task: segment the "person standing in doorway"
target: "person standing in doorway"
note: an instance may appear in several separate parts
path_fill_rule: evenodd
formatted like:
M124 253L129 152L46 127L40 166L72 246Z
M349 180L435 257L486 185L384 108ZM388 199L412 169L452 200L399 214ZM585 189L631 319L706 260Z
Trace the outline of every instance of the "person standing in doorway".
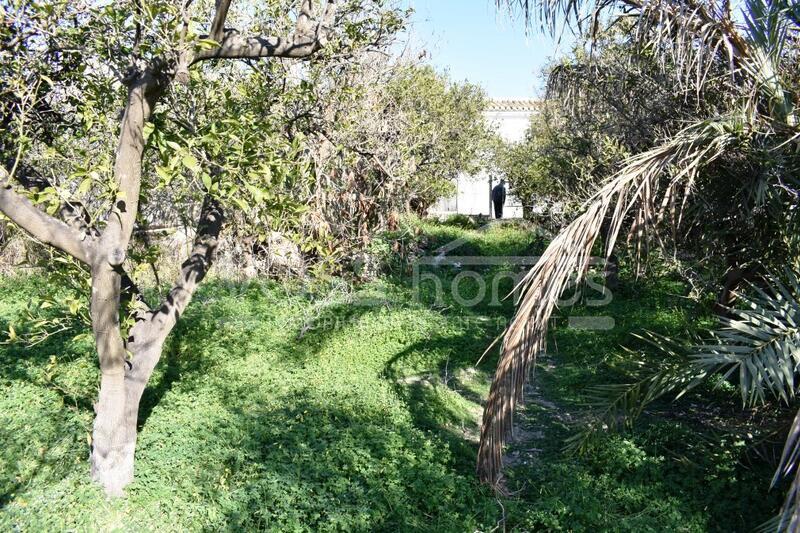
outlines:
M501 219L503 215L503 208L506 198L505 180L501 179L498 185L493 188L491 192L491 198L493 203L495 216L496 219Z

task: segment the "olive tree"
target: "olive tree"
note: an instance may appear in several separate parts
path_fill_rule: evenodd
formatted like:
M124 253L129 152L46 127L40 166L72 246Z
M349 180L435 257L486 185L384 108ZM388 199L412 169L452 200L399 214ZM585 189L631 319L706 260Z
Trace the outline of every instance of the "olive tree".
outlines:
M194 243L171 290L157 306L139 308L133 324L123 330L120 308L137 296L124 267L141 207L144 159L156 108L176 84L188 84L193 76L207 75L219 84L226 71L201 70L199 65L231 59L285 58L297 60L310 57L324 46L335 18L336 0L327 0L322 7L312 0L301 0L292 21L294 28L282 36L243 33L227 26L232 0L219 0L213 5L190 2L125 2L108 5L91 2L10 3L3 6L5 21L2 37L3 68L2 119L7 128L3 136L0 176L0 210L14 223L37 240L81 262L91 274L90 314L101 374L92 439L91 473L109 495L118 495L133 478L139 402L167 338L211 266L225 217L220 184L226 168L210 163L211 168L201 170L202 162L187 152L182 157L185 168L202 176L202 201L196 224ZM31 150L41 135L58 136L83 131L86 145L103 142L103 127L92 125L91 110L79 104L88 89L112 102L121 91L125 100L118 120L116 148L109 166L107 187L85 203L70 201L55 175L30 179ZM269 2L263 8L267 15L287 21L287 7L281 2ZM102 182L102 158L87 162L87 174L97 182ZM92 187L92 179L78 184L78 190ZM244 20L255 8L250 4L240 16ZM49 123L67 124L60 131ZM68 120L54 120L59 113ZM93 217L92 210L103 212Z

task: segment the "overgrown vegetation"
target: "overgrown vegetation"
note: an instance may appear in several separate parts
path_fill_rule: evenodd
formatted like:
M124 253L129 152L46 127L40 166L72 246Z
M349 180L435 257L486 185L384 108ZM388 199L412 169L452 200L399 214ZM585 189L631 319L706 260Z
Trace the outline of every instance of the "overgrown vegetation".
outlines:
M166 347L165 358L143 400L137 474L124 500L108 500L89 479L85 440L90 433L98 376L90 342L72 339L73 331L60 332L29 350L14 344L0 346L0 528L30 530L60 529L177 530L224 529L392 531L452 531L506 529L745 531L776 513L781 497L776 491L765 497L770 466L748 452L759 436L750 424L736 431L716 421L737 409L735 390L706 391L650 412L645 421L623 437L599 437L581 457L563 452L564 440L589 413L582 394L591 384L625 381L623 346L634 347L629 333L647 329L668 335L711 324L707 307L685 298L687 286L672 275L659 282L635 282L630 272L623 271L623 287L606 308L565 308L560 324L566 325L567 315L609 314L617 326L607 333L556 327L554 343L518 423L518 439L512 446L507 484L513 496L499 499L473 476L480 414L496 357L495 353L475 367L479 354L513 313L513 302L492 305L489 295L472 309L454 304L451 288L459 267L436 269L444 283L444 306L433 307L433 285L424 283L418 299L405 265L360 288L337 282L310 285L256 281L237 284L215 279L203 287ZM425 255L457 238L464 241L452 254L498 257L540 253L545 243L524 226L498 225L486 231L425 222L408 224L409 233ZM16 323L43 290L39 277L3 279L0 294L2 327ZM481 275L487 280L504 267L488 267ZM677 410L689 410L705 418L678 417Z
M293 273L311 270L317 276L345 271L377 232L395 227L401 214L422 210L443 194L455 173L480 165L480 153L490 134L481 117L486 95L470 84L455 84L432 69L390 54L408 13L389 0L276 0L264 3L222 1L82 2L55 0L48 2L17 1L0 4L0 212L27 237L49 248L40 256L46 269L57 270L77 289L64 313L83 316L92 332L103 378L91 441L92 477L117 497L133 478L139 402L170 334L215 260L223 231L230 235L226 244L258 271L253 255L282 255ZM171 250L151 238L151 230L180 230ZM165 252L181 250L179 261L163 262ZM32 324L59 327L57 317Z
M625 242L634 253L640 275L654 251L677 267L701 294L718 293L715 312L746 318L723 324L733 331L725 341L700 348L693 360L668 357L650 376L623 389L612 384L591 391L607 398L603 428L619 428L618 413L640 409L665 389L685 389L686 382L711 373L726 378L731 367L739 371L739 386L748 404L765 389L774 393L773 399L792 409L797 336L781 322L795 320L781 307L797 298L796 292L778 290L765 274L772 268L798 268L798 152L797 71L800 30L797 5L783 1L748 0L738 5L715 2L556 1L498 0L553 34L563 24L585 38L568 59L550 69L548 81L550 117L535 120L527 140L507 153L503 165L529 197L539 192L571 202L576 208L522 284L523 297L516 316L503 337L503 351L484 416L477 468L482 479L497 486L501 482L503 446L511 434L513 413L522 397L525 381L547 346L548 326L564 289L588 272L592 257L600 255L609 262L608 281L613 279L616 250ZM795 483L789 488L778 529L796 530L800 525L800 505ZM743 301L755 309L742 312L733 309L748 280L761 288L772 284L771 296ZM791 431L777 479L785 475L796 476L797 460L795 431ZM671 343L661 337L655 342L671 355ZM774 328L787 335L773 344Z
M553 33L562 22L577 32L578 46L548 70L547 97L522 143L503 147L484 122L487 95L470 83L455 83L399 46L410 12L394 0L142 1L0 1L0 247L25 239L0 289L0 504L2 529L348 530L705 530L800 529L800 412L794 417L800 344L800 210L798 98L800 91L800 12L793 2L496 0ZM452 178L495 164L525 203L527 222L502 223L459 214L437 224L422 218L430 205L452 191ZM220 275L202 288L220 254ZM531 387L525 382L538 364L541 379Z

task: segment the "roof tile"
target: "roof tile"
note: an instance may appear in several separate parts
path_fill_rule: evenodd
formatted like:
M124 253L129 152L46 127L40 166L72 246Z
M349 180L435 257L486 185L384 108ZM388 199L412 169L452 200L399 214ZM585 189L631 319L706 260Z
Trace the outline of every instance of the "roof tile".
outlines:
M510 99L498 99L490 101L487 111L537 111L541 106L540 100L526 99L512 100Z

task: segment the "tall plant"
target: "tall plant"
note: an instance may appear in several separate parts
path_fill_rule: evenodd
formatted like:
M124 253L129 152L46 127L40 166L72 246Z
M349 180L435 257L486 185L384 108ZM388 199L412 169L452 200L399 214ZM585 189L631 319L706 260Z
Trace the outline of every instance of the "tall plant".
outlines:
M176 88L206 76L215 81L224 80L225 70L211 71L200 65L234 59L284 58L291 61L310 57L324 47L335 21L337 1L327 0L321 12L314 0L301 0L292 18L287 5L270 2L268 16L253 25L287 33L283 36L242 33L228 24L252 19L252 8L230 17L231 0L204 3L159 1L110 3L58 1L48 2L12 2L2 4L4 23L0 35L3 57L2 121L10 128L2 133L3 163L0 169L0 211L33 237L82 263L91 276L90 318L102 375L92 438L91 475L111 495L120 495L133 476L139 402L168 336L211 267L228 204L248 185L226 178L236 166L236 136L227 131L195 131L183 145L158 133L158 105L179 92ZM144 304L125 270L132 234L148 191L143 188L143 160L148 149L161 146L168 155L156 171L167 182L174 176L191 176L200 193L194 244L176 282L162 302L151 307ZM80 137L86 154L95 154L82 171L70 174L74 181L58 179L53 167L50 175L36 171L38 156L57 154L65 138ZM130 300L141 300L133 324L125 328L120 318ZM118 139L113 157L103 153L106 136L117 133ZM122 100L123 110L116 126L112 126L115 105ZM254 169L253 178L263 179L269 168ZM74 199L94 190L84 203Z
M630 31L636 43L676 69L680 83L693 83L702 94L713 68L724 68L731 81L722 110L714 115L700 116L679 131L668 136L652 148L629 157L612 177L585 203L582 214L560 232L522 282L523 295L514 319L505 334L502 351L483 418L477 468L480 479L494 486L501 478L503 447L511 433L515 405L522 399L523 385L539 353L545 348L548 323L558 298L576 271L580 277L587 269L594 244L606 223L605 254L612 253L624 228L629 228L629 241L641 252L649 240L665 245L668 235L680 235L685 213L698 199L698 188L710 167L734 153L751 162L757 154L770 153L761 180L755 185L766 195L777 199L784 227L795 223L792 206L797 204L797 157L800 129L795 108L798 86L792 70L797 61L798 11L787 2L745 1L743 26L737 25L727 5L715 2L641 1L635 0L603 1L557 0L553 1L509 0L497 3L522 11L526 19L552 31L561 20L575 29L596 34L601 23L614 24L622 19L635 20ZM738 183L739 188L754 187L751 181Z

